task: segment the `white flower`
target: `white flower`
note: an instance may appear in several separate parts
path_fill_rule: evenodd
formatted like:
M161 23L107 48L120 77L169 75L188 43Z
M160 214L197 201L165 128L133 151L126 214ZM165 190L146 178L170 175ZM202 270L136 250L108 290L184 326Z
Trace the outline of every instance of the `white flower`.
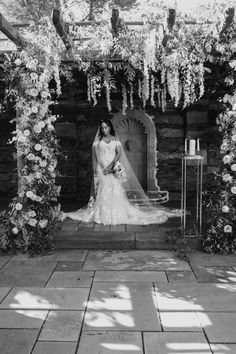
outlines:
M38 78L38 77L37 73L33 72L30 74L32 80L36 81Z
M45 228L47 226L48 222L48 220L44 219L43 219L39 221L39 225L41 228Z
M38 107L34 105L34 107L33 105L31 109L32 113L37 113L38 111Z
M34 147L34 148L36 151L40 151L42 148L41 144L39 144L37 143Z
M32 210L30 211L26 214L30 217L34 218L36 215L35 211Z
M224 151L228 149L228 145L226 141L223 141L222 145L221 146L221 150Z
M34 197L34 193L31 191L27 191L26 193L26 197L32 199L32 201Z
M20 66L22 62L19 58L18 58L14 61L15 65Z
M225 227L224 225L224 232L227 233L231 233L232 231L232 227L230 225L226 225Z
M49 150L45 145L42 149L42 155L45 157L49 157L50 155Z
M36 176L37 179L41 179L42 175L40 172L36 172L35 176Z
M45 126L45 123L42 121L41 120L38 124L38 125L42 130Z
M222 208L222 212L227 213L229 213L229 207L226 205L225 204Z
M49 124L48 127L49 132L50 131L54 131L55 129L53 125Z
M33 227L35 227L37 224L37 220L33 218L31 218L30 220L29 218L28 224Z
M37 65L35 61L36 60L32 60L26 64L27 68L31 69L32 70L36 70L36 65Z
M30 134L30 130L29 129L26 129L24 130L24 134L27 138Z
M34 88L33 87L30 91L29 89L29 95L30 95L34 97L36 97L38 94L38 90Z
M24 192L22 191L18 193L19 198L23 198L24 196Z
M42 197L38 196L35 196L34 199L35 201L40 202L42 201Z
M230 67L232 68L236 68L236 60L233 60L229 62Z
M49 95L50 94L46 91L42 91L41 94L42 99L43 98L47 98Z
M234 194L236 194L236 186L232 186L234 187L231 187L231 192Z
M20 203L16 203L15 207L17 211L18 209L19 211L22 209L23 205Z
M31 114L31 109L29 107L25 107L24 112L25 115L28 116Z
M36 158L34 154L31 153L27 155L27 159L31 161L35 160Z
M231 181L229 182L231 182L233 178L230 174L224 174L226 175L222 175L224 176L222 177L225 182Z
M223 159L224 164L226 164L230 163L231 159L229 155L225 155Z
M42 74L41 73L39 80L41 83L47 82L47 79L46 75Z
M15 228L12 228L12 233L16 235L20 232L19 231L17 227L13 227Z
M235 163L231 165L231 170L234 172L236 172L236 164Z
M18 142L25 143L26 140L24 136L22 135L18 136L18 140L17 138Z
M225 79L225 83L229 86L233 85L234 81L234 79L229 77L226 77Z
M54 167L53 166L49 166L48 169L49 172L54 172Z
M232 141L235 142L236 142L236 135L233 135L232 137Z
M39 134L39 132L40 134L42 130L41 129L39 126L40 125L35 125L33 129L35 133Z
M44 161L40 161L40 167L46 167L47 166L47 162L43 160Z

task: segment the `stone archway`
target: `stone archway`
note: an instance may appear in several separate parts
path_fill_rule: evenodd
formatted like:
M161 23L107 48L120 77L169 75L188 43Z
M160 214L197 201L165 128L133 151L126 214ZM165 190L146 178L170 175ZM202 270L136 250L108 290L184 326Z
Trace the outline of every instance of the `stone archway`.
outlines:
M141 123L145 130L146 137L146 192L150 197L155 199L159 199L164 202L168 201L169 195L167 191L160 191L156 174L157 160L157 145L156 130L155 125L153 121L153 117L149 115L141 109L136 109L132 110L127 110L126 115L123 115L121 111L113 115L112 121L115 129L118 133L122 126L125 126L132 131L132 126L135 126L134 121ZM130 121L130 125L126 123ZM135 130L134 132L134 139L135 137Z

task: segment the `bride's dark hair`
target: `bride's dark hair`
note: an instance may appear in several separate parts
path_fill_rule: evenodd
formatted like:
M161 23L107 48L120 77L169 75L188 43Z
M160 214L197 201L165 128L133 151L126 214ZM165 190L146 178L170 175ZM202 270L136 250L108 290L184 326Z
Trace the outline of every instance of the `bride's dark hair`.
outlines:
M102 127L102 123L105 123L110 129L110 135L115 136L115 133L113 125L111 121L112 120L102 120L100 121L99 130L99 134L100 140L103 136L103 133L101 127Z

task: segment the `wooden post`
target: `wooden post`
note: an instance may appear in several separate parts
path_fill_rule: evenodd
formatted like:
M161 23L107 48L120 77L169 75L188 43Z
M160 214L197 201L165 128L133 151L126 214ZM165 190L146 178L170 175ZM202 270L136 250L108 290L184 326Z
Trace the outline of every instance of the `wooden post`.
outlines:
M89 16L88 17L89 21L93 21L94 19L93 8L94 10L94 0L90 0L90 5Z
M124 30L126 30L125 22L119 17L119 10L117 8L113 8L112 11L111 23L113 35L115 37L119 36L118 35L119 31Z
M6 35L11 41L15 43L17 47L24 47L27 45L27 41L20 35L19 31L10 24L0 12L0 31Z
M221 31L221 34L223 34L228 28L232 23L234 19L235 12L235 8L233 6L232 8L228 8L226 11L226 17L224 25Z
M169 36L169 35L172 31L175 23L176 15L176 10L174 9L169 9L169 13L167 21L167 27L168 31L165 32L164 35L162 43L163 46L165 47L167 43Z
M52 20L57 32L62 39L63 43L64 43L67 50L68 51L72 51L70 52L74 53L75 49L74 43L72 39L69 35L67 31L68 27L68 24L65 23L61 15L61 13L59 9L54 9L53 12L53 16Z

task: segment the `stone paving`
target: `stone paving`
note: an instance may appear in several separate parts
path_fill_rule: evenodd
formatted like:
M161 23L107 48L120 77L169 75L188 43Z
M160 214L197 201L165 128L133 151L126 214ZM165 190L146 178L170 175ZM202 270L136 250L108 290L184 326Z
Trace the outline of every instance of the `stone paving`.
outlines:
M171 251L133 250L126 251L90 250L57 250L52 255L32 258L22 254L9 257L0 255L0 354L9 354L157 354L236 354L236 256L213 256L200 252L194 252L188 255L188 263L177 259Z

